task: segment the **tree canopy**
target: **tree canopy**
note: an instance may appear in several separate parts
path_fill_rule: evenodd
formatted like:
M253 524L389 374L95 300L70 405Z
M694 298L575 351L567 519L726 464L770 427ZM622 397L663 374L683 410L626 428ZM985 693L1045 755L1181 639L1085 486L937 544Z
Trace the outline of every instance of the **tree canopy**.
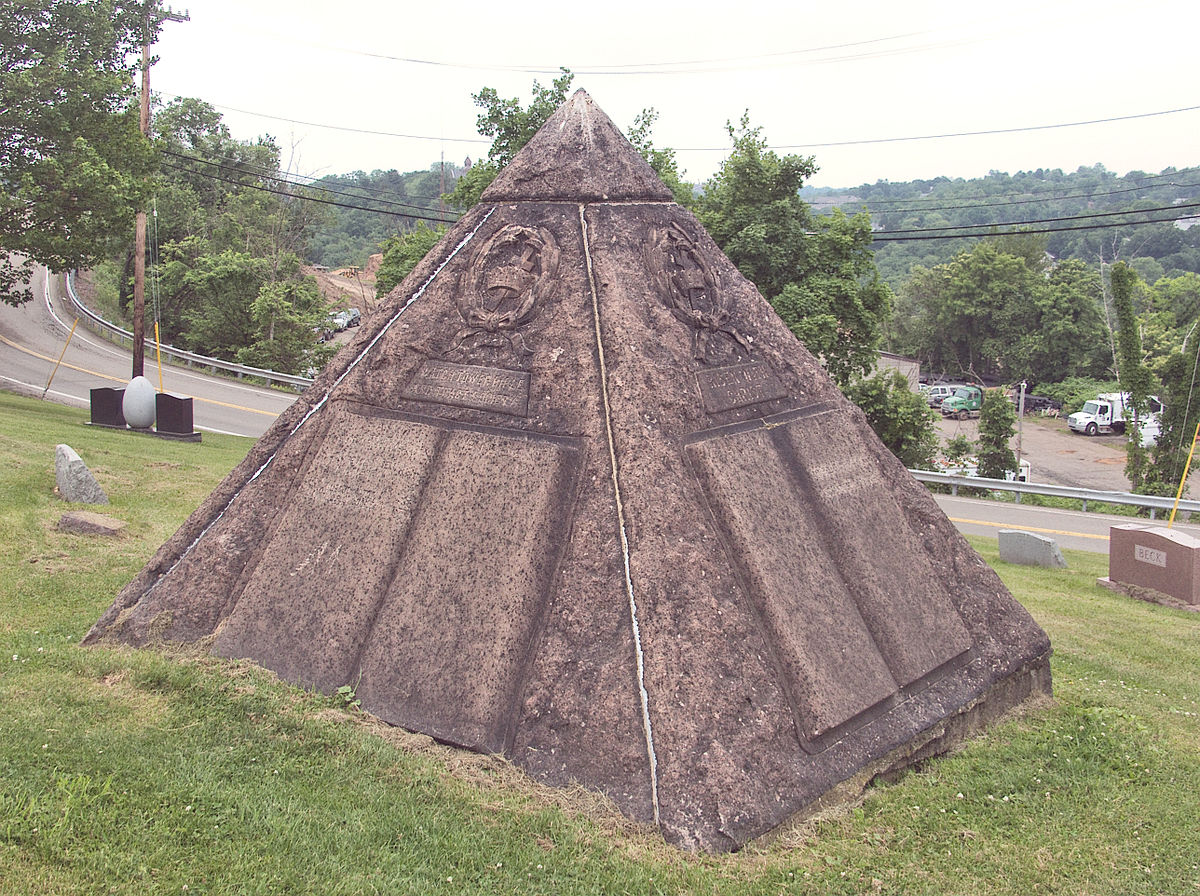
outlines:
M879 372L872 376L855 380L846 387L845 393L865 414L874 431L888 448L908 469L930 469L938 444L938 436L933 424L934 414L921 393L914 391L906 377L897 370Z
M35 261L57 270L90 265L104 255L114 237L124 233L147 194L155 159L150 143L141 135L133 85L137 51L144 40L153 40L158 28L157 2L121 2L117 0L8 0L0 6L0 250L0 300L16 305L30 298L24 284ZM25 261L11 261L6 253L19 253Z
M989 239L959 253L951 262L929 268L915 267L900 293L892 348L918 358L926 369L957 377L1011 382L1056 383L1074 375L1101 374L1111 357L1105 353L1102 285L1098 273L1075 259L1052 265L1042 250L1031 251L1028 242Z
M463 174L447 199L461 209L468 209L477 204L481 195L500 172L530 140L544 123L565 100L574 76L570 69L560 68L561 74L547 87L534 80L532 88L532 99L528 107L523 107L519 98L501 98L495 88L485 87L472 96L475 104L483 109L477 120L479 134L493 138L487 159L475 164Z
M1009 472L1017 472L1017 460L1010 446L1010 441L1015 433L1016 413L1013 404L1000 389L987 389L984 393L981 406L977 455L979 476L991 479L1004 479Z
M837 383L845 387L856 375L864 375L874 368L883 326L890 312L891 292L878 277L872 261L870 220L866 213L815 217L799 193L805 179L817 171L813 157L781 156L768 149L760 128L750 126L748 112L737 127L726 124L734 149L696 201L696 215L728 257L763 294L806 347L820 358Z

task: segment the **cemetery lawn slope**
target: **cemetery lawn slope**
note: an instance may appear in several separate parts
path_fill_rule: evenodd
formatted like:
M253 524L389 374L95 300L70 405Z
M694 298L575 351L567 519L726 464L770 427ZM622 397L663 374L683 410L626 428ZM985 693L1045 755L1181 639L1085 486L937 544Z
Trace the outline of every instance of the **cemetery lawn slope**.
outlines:
M993 539L972 541L1052 638L1056 698L891 784L878 783L858 805L827 813L735 854L717 857L683 854L625 820L597 796L539 788L499 760L465 754L378 724L354 708L353 682L333 697L297 690L254 666L200 655L78 647L78 641L158 547L250 448L249 440L209 435L198 446L87 427L83 412L0 393L0 895L83 893L469 893L940 894L1200 894L1200 839L1194 817L1200 777L1200 616L1133 601L1096 587L1105 558L1067 551L1069 570L1032 570L999 562ZM71 444L95 475L113 503L96 509L128 524L117 540L64 534L54 527L70 506L54 495L54 445Z

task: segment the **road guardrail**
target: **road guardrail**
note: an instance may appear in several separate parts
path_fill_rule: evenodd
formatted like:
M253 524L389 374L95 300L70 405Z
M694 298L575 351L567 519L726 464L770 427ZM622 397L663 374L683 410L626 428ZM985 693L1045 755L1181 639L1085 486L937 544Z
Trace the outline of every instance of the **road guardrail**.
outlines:
M164 357L173 359L189 368L197 367L206 368L213 372L221 371L233 375L237 378L252 377L264 380L269 385L278 383L302 389L311 384L313 380L307 377L293 375L252 367L201 355L164 344L157 347ZM134 337L132 333L106 320L82 303L74 289L74 273L67 273L66 286L68 299L90 328L104 336L123 345L133 346Z
M1157 518L1157 511L1169 511L1176 506L1175 498L1119 492L1101 491L1049 484L990 479L922 470L909 470L911 474L920 482L950 485L952 495L956 496L960 487L1013 492L1018 496L1028 494L1067 498L1082 501L1082 511L1087 512L1089 502L1134 506L1148 509L1152 520ZM1200 511L1200 501L1183 499L1178 502L1178 510L1191 513Z

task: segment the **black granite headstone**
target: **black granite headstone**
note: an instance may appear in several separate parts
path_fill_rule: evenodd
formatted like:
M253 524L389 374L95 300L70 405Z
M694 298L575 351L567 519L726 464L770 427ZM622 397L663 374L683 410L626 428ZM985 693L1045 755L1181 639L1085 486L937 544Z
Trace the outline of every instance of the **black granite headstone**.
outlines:
M193 430L193 398L162 392L158 392L156 396L156 433L161 436L199 441L201 435Z
M125 390L108 387L90 389L90 396L91 424L110 427L125 428L126 422L123 415L122 404Z

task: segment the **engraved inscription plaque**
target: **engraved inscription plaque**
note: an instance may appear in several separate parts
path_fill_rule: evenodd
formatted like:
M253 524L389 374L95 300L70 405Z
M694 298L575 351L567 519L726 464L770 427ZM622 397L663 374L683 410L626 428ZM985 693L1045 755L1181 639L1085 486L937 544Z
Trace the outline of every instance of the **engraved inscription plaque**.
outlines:
M528 414L530 376L528 372L431 360L425 360L401 393L405 398L467 408L496 412L525 418Z
M851 440L858 436L843 425L835 412L786 413L765 418L755 426L722 427L692 436L685 453L737 563L745 586L768 633L792 703L804 750L818 752L973 659L972 639L920 538L898 499L868 502ZM879 551L883 532L889 545L907 560L883 579L871 571L870 558ZM843 492L846 479L856 486Z
M1164 568L1167 568L1167 554L1163 551L1139 545L1135 545L1134 554L1135 559L1141 562Z
M786 393L784 388L767 365L761 361L723 367L697 370L696 376L706 412L710 414L784 397Z

